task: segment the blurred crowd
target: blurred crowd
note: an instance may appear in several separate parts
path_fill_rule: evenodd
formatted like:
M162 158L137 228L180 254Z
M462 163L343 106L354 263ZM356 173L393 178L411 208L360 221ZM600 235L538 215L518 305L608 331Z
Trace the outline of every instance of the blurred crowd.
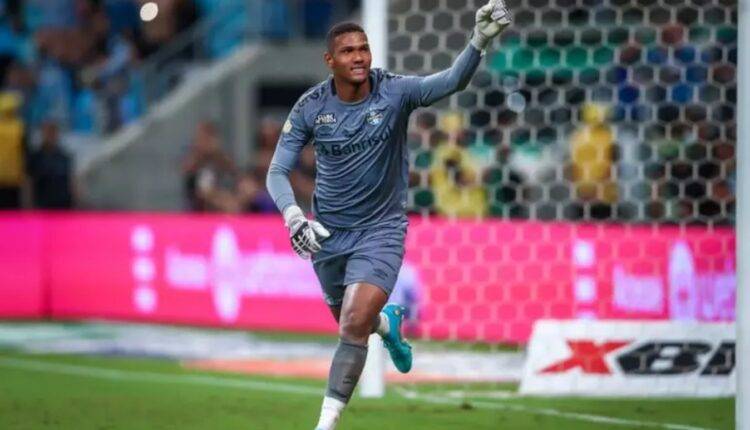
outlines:
M248 213L275 213L277 209L265 186L265 180L277 141L281 133L282 123L275 118L267 117L261 121L257 138L258 146L252 161L243 166L237 166L227 152L220 132L212 121L205 121L199 124L183 164L184 187L188 209L199 212ZM298 167L291 175L290 179L300 206L309 211L311 206L315 174L315 162L313 149L308 145L301 155Z
M543 0L534 8L519 0L508 0L516 18L465 91L435 107L417 112L407 136L411 152L409 210L415 213L477 218L493 216L547 220L589 220L733 223L735 194L737 19L736 4L719 7L710 3L662 5L654 1L637 8L601 0L590 0L591 7L559 6ZM215 23L201 41L206 46L177 52L185 61L207 55L209 59L224 55L250 31L275 44L299 37L322 38L332 22L352 12L360 2L324 0L155 0L160 14L148 21L139 15L146 0L0 0L0 204L4 207L74 207L79 186L71 179L74 156L65 151L64 133L103 134L136 119L144 110L143 86L131 73L144 59L204 18ZM281 127L281 121L271 115L260 122L251 159L239 161L228 154L221 128L209 120L198 125L182 166L188 209L235 213L276 211L263 183ZM458 0L423 9L419 0L396 2L389 12L404 15L391 22L390 60L393 72L419 75L450 64L451 55L464 47L468 27L443 40L432 31L447 32L474 22L466 1ZM309 209L314 186L315 168L313 148L306 149L291 179L300 204Z
M188 44L170 57L170 61L188 65L191 61L216 58L226 54L243 42L250 32L273 42L295 37L321 38L337 14L350 14L359 1L306 0L300 1L240 0L0 0L0 178L0 208L75 206L75 187L59 190L59 199L37 198L38 193L52 193L54 187L40 185L33 175L64 176L66 185L72 175L75 153L66 152L66 137L81 136L94 137L109 133L137 119L144 113L147 96L144 79L137 72L146 58L178 39L204 18L208 31L197 40L201 47ZM196 138L196 158L194 170L212 153L211 140L216 138L215 126L204 125ZM244 197L232 201L224 195L208 197L204 195L195 207L221 207L227 209L250 205ZM231 171L241 193L254 195L252 175L236 170L230 163L220 166ZM57 161L39 162L34 158L44 147ZM159 63L155 72L161 74L166 64ZM218 185L224 186L226 179L217 177ZM199 188L205 192L205 177ZM152 12L144 14L148 3Z
M2 94L0 98L0 209L16 209L24 207L45 210L69 209L74 207L78 190L73 175L73 162L71 157L60 143L60 129L58 123L52 120L45 121L40 128L38 147L32 150L27 148L24 124L17 114L20 103L19 98L11 94Z
M140 61L194 23L199 16L193 0L159 0L160 14L152 22L142 22L138 10L144 2L139 0L1 0L0 5L0 173L1 207L6 208L30 207L42 209L58 209L74 207L76 191L72 181L74 154L69 154L62 143L62 133L87 134L112 131L121 125L135 120L143 111L139 92L132 84L129 73Z
M231 32L255 31L267 39L282 39L300 35L304 37L323 37L327 27L335 16L354 9L358 1L345 1L347 7L334 8L333 0L307 0L299 2L255 0L0 0L0 80L2 91L18 93L23 101L20 113L25 123L33 127L47 119L52 118L71 130L82 133L109 132L143 114L143 83L132 76L133 69L147 57L176 38L203 17L211 21L205 43L210 44L208 51L201 51L210 57L224 53L244 40L240 37L230 38ZM141 9L145 3L154 3L158 12L152 17L141 16ZM188 59L197 54L191 47L180 53ZM301 28L293 20L301 21L302 35L290 30ZM256 19L261 27L254 30L248 28ZM261 16L252 18L248 15L258 12ZM232 24L241 28L231 29Z
M410 209L417 213L467 217L497 216L543 220L659 222L719 225L734 223L736 162L737 3L688 2L663 4L659 2L589 0L585 7L573 2L507 0L514 13L514 25L504 32L465 92L421 113L411 126L412 167ZM434 29L447 30L457 22L448 16L460 17L461 26L468 32L471 21L466 0L457 0L425 13L417 0L402 0L391 14L400 14L391 30L390 52L392 71L407 74L423 74L447 66L452 55L463 49L465 38L450 38L444 42L431 36Z
M130 78L129 71L143 59L193 24L198 19L198 12L192 0L176 0L160 1L160 13L151 22L143 22L138 15L142 1L129 0L4 0L0 5L0 79L3 91L18 94L22 100L20 116L29 127L35 127L47 120L54 120L71 131L83 133L108 132L137 118L143 109L138 90Z
M412 153L410 180L410 210L415 213L458 217L483 218L488 216L548 220L688 220L699 223L709 220L723 225L731 221L733 203L735 198L736 167L732 143L721 141L719 128L710 124L660 126L643 129L641 123L617 122L611 105L589 102L581 105L580 118L559 141L550 142L521 140L510 145L499 145L501 130L482 133L464 124L465 113L460 111L424 112L418 115L408 137Z

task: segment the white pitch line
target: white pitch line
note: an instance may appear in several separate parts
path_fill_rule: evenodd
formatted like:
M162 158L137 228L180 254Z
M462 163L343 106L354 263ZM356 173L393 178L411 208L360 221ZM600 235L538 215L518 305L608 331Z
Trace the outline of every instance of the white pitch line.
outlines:
M139 381L157 383L172 383L214 386L272 392L280 392L293 394L322 396L324 390L306 386L291 384L254 381L203 375L174 375L162 373L104 368L99 367L56 363L26 359L0 358L0 367L100 379L124 381ZM480 401L471 400L470 404L478 408L513 411L535 415L543 415L588 422L627 426L625 425L659 428L673 430L714 430L712 429L678 424L624 419L598 415L561 411L550 408L537 408L505 403ZM464 401L453 398L423 395L397 387L396 392L406 398L432 404L461 405Z
M325 390L306 386L283 383L253 381L204 375L172 375L163 373L103 368L99 367L53 363L35 360L27 360L8 358L0 358L0 367L5 367L18 369L101 379L124 381L139 381L161 383L193 384L247 389L261 391L280 392L294 394L322 396Z
M518 394L507 390L489 391L472 391L450 390L441 395L447 398L454 398L463 399L470 398L493 399L502 399L517 398L522 397Z
M472 400L467 400L466 403L479 408L511 411L536 415L543 415L588 422L624 426L636 426L657 428L673 430L714 430L714 429L671 423L667 423L626 419L599 415L562 411L550 408L539 408L513 404ZM406 398L412 399L435 404L462 405L465 401L445 397L424 395L401 388L396 388L396 392Z

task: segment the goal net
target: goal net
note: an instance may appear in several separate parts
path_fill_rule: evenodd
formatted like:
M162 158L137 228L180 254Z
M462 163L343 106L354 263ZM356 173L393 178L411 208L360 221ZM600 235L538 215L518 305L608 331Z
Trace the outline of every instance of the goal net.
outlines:
M406 382L400 389L419 391L433 386L466 394L479 387L505 387L504 382L519 380L524 350L536 320L651 320L733 322L736 285L734 252L737 26L737 2L724 0L506 0L515 22L488 50L468 89L413 115L409 130L410 168L409 209L413 215L404 266L394 298L410 308L410 337L417 339L415 373L408 378L392 374L390 380ZM448 67L468 41L480 0L393 0L388 8L388 69L401 74L428 74Z

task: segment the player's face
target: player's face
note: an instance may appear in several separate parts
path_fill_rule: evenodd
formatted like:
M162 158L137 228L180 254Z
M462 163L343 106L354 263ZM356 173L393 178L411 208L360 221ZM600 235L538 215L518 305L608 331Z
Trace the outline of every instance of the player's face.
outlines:
M361 32L351 32L340 35L335 38L332 49L333 52L326 53L325 59L328 66L336 77L341 78L352 84L360 84L365 82L369 77L372 58L366 34Z

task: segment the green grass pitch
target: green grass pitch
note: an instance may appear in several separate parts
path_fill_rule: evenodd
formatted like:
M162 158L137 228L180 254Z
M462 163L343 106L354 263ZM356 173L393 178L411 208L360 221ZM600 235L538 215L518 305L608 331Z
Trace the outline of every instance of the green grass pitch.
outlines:
M165 360L53 355L30 355L0 351L0 429L180 429L254 429L283 430L314 429L324 387L323 382L284 378L263 378L185 370L177 363ZM391 387L385 399L353 399L339 426L340 430L401 429L417 430L544 429L564 430L611 429L734 429L734 399L626 399L535 398L519 397L497 398L482 395L482 387L473 387L470 395L475 397L462 400L447 396L435 387Z

